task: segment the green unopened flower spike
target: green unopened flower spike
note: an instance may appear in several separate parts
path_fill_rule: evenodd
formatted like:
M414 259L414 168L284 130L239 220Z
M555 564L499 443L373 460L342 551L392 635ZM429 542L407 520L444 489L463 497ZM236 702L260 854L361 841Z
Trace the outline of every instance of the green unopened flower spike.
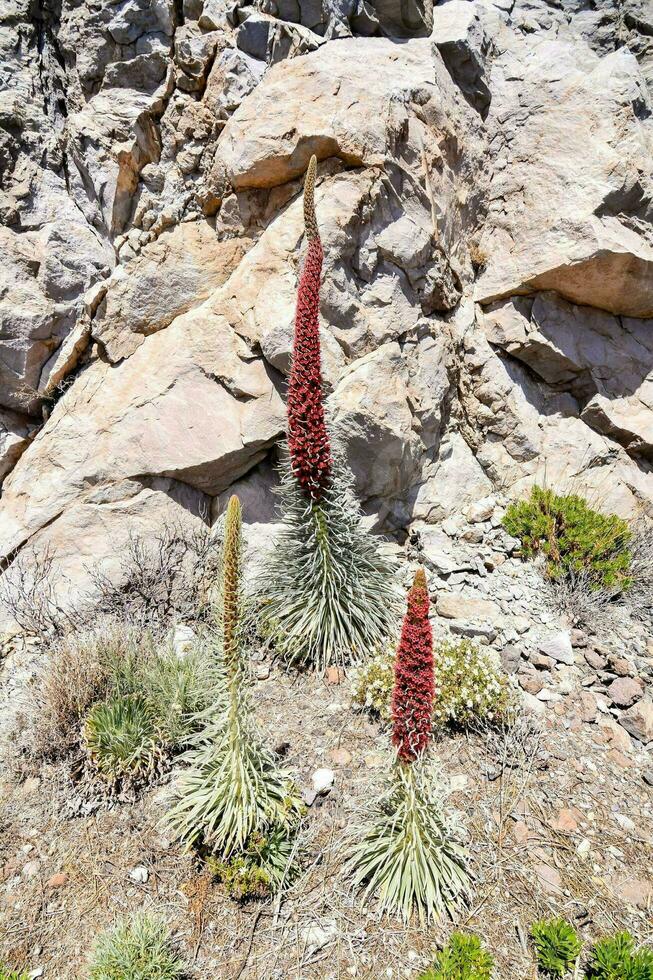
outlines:
M176 803L168 816L170 827L186 845L200 847L219 861L235 858L247 862L253 835L288 839L299 818L301 805L288 774L279 768L272 753L261 740L252 711L247 671L243 662L242 519L240 501L232 495L227 508L222 561L220 627L222 648L217 659L224 672L222 692L211 709L204 714L205 724L185 758L189 766L180 779Z
M229 501L226 514L223 561L222 606L223 654L228 671L232 676L237 667L238 661L240 606L242 543L242 518L240 500L233 494Z

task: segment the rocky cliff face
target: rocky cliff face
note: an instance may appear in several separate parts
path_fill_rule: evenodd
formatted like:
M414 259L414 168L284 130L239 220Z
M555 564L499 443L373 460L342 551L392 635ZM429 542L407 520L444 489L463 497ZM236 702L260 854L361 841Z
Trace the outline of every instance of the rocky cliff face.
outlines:
M0 545L5 562L23 548L52 549L75 587L83 587L88 563L114 561L129 530L152 534L165 522L214 520L230 487L239 490L249 522L269 522L274 447L282 435L297 273L302 254L300 180L312 152L320 160L317 205L326 255L322 295L323 355L332 416L340 425L365 505L386 532L438 522L496 491L516 495L535 479L584 491L620 513L653 512L653 118L653 14L646 0L455 0L433 7L410 0L234 0L10 1L0 4L0 236L4 259L0 275Z

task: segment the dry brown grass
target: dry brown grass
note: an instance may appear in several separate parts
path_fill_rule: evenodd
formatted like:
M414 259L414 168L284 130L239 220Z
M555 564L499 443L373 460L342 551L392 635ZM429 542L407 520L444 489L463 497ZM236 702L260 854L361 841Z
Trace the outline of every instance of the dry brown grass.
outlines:
M38 671L33 688L25 709L25 729L22 739L24 752L36 760L53 760L62 758L74 751L79 742L82 721L93 703L102 698L106 693L113 664L125 656L127 652L146 647L149 642L147 635L137 637L128 630L110 622L93 633L70 634L53 643Z
M487 264L488 258L488 254L480 245L477 241L471 241L469 247L469 253L470 259L475 270L478 271L484 269Z

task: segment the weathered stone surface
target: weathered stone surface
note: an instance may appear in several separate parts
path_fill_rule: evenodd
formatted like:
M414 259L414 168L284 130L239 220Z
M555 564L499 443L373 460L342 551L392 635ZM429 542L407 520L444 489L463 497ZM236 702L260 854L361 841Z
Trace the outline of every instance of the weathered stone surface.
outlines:
M434 71L428 40L411 40L401 46L402 56L398 59L396 46L389 40L352 38L329 44L299 60L274 66L266 76L264 85L236 110L224 130L214 165L216 174L225 174L235 189L277 186L304 173L311 154L315 153L320 160L335 155L349 165L379 166L390 153L393 133L409 119L408 95L419 89L428 97L434 90Z
M252 359L248 346L225 323L220 315L203 306L177 319L116 368L96 361L56 405L48 426L29 447L30 464L14 471L5 482L1 517L4 555L40 528L71 517L69 507L81 507L89 496L113 498L112 484L163 477L182 483L198 492L216 495L257 463L283 428L283 404L274 382L261 361ZM71 528L71 548L79 535ZM59 547L65 546L59 531Z
M557 662L569 665L574 665L574 655L571 642L570 635L567 631L560 631L560 632L544 640L539 643L539 649L541 653Z
M501 611L494 603L486 600L465 597L460 595L443 593L438 596L436 603L436 608L438 615L448 619L456 619L492 623L496 622L501 617Z
M323 43L323 39L307 28L271 17L264 14L256 13L248 17L239 28L236 41L239 49L254 58L273 64L315 50Z
M434 8L431 41L441 56L452 77L472 106L485 117L491 100L491 94L488 84L487 62L490 46L490 40L481 21L479 5L461 0L451 0L447 3Z
M643 700L633 705L621 714L619 718L619 722L628 733L646 744L653 740L653 702Z
M0 483L13 468L28 444L30 435L33 427L27 418L10 411L0 409Z
M106 283L106 292L93 319L92 334L113 363L134 352L146 336L168 326L175 317L200 304L219 286L226 281L247 248L247 242L237 239L216 240L215 228L208 221L185 222L161 234L155 242L144 247L137 258L126 267L121 265Z
M649 96L635 57L624 47L601 58L573 42L537 33L518 39L506 31L496 38L502 50L492 67L492 102L487 123L495 129L494 155L501 165L495 172L491 192L492 201L482 247L488 258L486 268L477 285L476 298L484 304L504 295L553 289L570 301L628 316L644 317L653 315L653 250L647 222L651 204L651 177L645 162L650 153L648 124L639 121L650 112Z
M513 496L521 496L533 482L562 487L568 492L577 491L591 499L601 499L603 509L626 515L642 510L652 513L653 481L648 467L633 466L626 452L613 442L590 429L581 418L580 405L572 394L559 391L534 379L532 374L511 358L498 359L485 337L467 333L464 340L466 346L465 365L469 372L467 384L463 388L463 402L469 417L474 419L475 429L476 456L485 473L494 480L510 487Z
M451 431L442 442L437 460L433 465L425 468L425 481L418 489L414 507L414 516L430 522L436 522L458 512L472 501L483 498L492 488L492 484L471 449L459 433Z
M448 389L448 380L443 364L444 347L429 338L408 354L403 354L397 343L386 344L356 362L344 374L330 401L334 422L345 438L350 462L362 494L366 498L381 498L386 501L401 500L420 476L422 455L437 439L441 418L443 397Z
M611 682L607 692L613 704L619 707L628 707L642 698L644 692L642 684L638 683L635 679L624 677Z
M629 452L650 456L653 451L653 339L653 321L614 316L588 307L573 306L554 293L537 294L534 300L520 297L489 305L482 318L483 329L489 341L525 363L548 384L570 391L582 406L581 418L595 429L623 444Z
M474 520L455 531L456 558L433 537L430 564L456 588L485 582L511 550L490 536L500 520L487 502L502 492L517 498L535 481L580 491L622 515L653 511L651 357L651 20L640 0L606 1L601 11L529 0L418 5L394 0L277 0L258 9L215 0L97 5L82 2L33 14L22 1L0 9L0 56L6 89L0 96L0 241L5 259L0 277L0 446L0 526L4 548L52 545L80 588L84 563L108 554L132 525L145 535L171 514L216 519L232 487L243 495L255 536L267 534L272 516L273 444L283 432L283 377L289 371L297 279L304 252L300 178L312 151L320 158L317 205L325 256L320 312L324 376L333 420L340 426L364 504L384 529L404 532L465 514ZM506 622L476 622L453 618L450 629L510 643L523 633Z

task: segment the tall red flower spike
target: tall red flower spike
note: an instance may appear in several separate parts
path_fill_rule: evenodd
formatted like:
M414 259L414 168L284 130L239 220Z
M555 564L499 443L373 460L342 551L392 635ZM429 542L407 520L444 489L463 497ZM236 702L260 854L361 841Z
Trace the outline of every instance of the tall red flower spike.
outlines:
M323 255L314 209L314 192L317 163L316 157L312 155L307 171L304 190L304 215L308 249L298 288L292 363L287 402L288 430L288 442L292 470L302 489L312 499L318 501L328 485L332 466L330 442L324 416L319 333L319 294Z
M392 701L393 743L397 748L399 757L403 762L413 762L425 748L430 738L434 697L434 670L432 629L429 620L429 597L425 573L421 567L416 573L412 587L408 594L408 605L396 658Z

